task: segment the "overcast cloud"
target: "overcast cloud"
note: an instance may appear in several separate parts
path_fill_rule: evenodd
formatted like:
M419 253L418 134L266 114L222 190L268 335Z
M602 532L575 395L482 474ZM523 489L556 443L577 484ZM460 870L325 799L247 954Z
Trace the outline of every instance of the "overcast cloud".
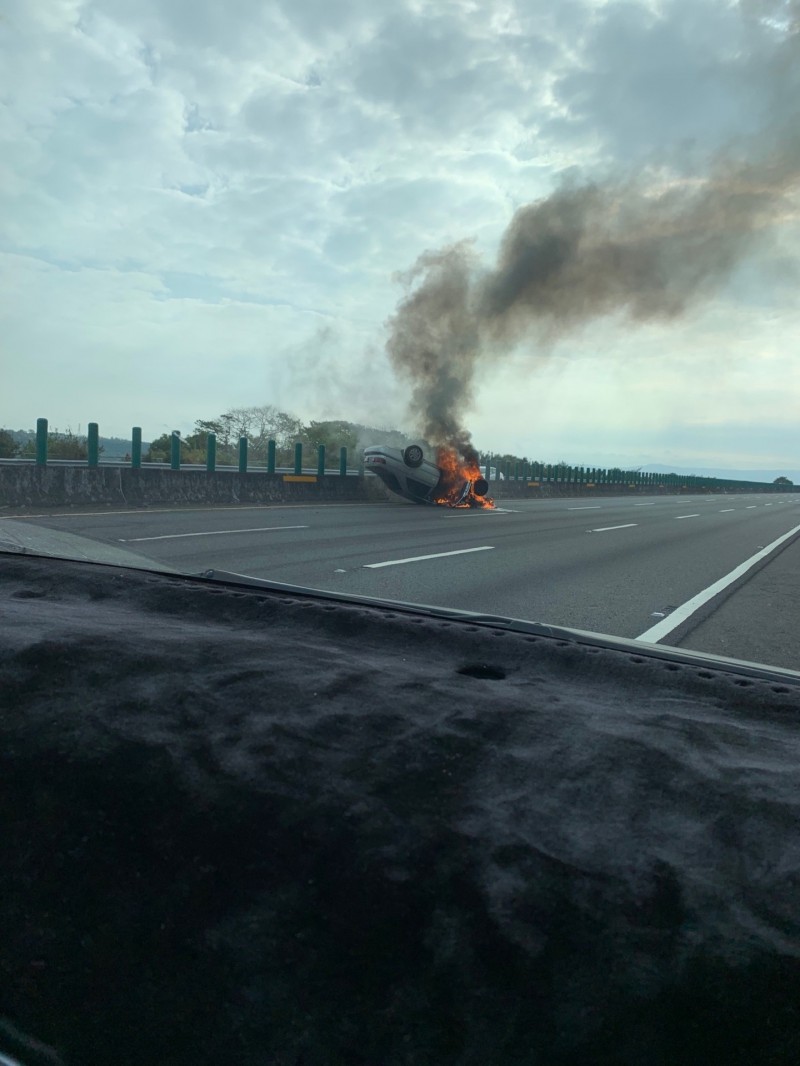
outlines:
M678 0L671 2L416 2L381 5L353 0L225 0L7 0L0 18L0 361L0 425L28 429L40 415L62 428L99 421L102 433L124 435L139 424L148 438L241 405L271 403L305 418L340 418L410 428L409 389L394 379L385 351L387 322L405 293L397 278L424 253L466 238L489 268L515 209L548 196L563 183L637 178L657 186L702 179L722 156L746 160L797 137L800 84L797 3ZM620 317L595 319L541 352L532 337L512 352L481 351L469 424L478 448L595 464L663 462L798 469L798 215L786 209L767 239L711 297L672 322L634 325Z

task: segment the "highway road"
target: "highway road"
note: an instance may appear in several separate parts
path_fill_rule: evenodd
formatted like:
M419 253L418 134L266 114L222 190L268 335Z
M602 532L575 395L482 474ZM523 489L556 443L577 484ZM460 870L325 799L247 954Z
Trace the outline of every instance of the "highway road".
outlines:
M8 519L91 538L193 574L216 569L330 590L504 615L627 637L644 636L689 602L687 621L663 635L655 631L651 639L748 659L799 669L800 595L797 534L800 530L800 495L671 496L509 501L493 511L453 510L394 503L76 512L58 515L18 515ZM723 592L693 613L690 601L716 582L725 583L741 566L784 537L777 550L725 586ZM717 633L713 623L717 607L725 623ZM693 644L692 630L703 633L702 641Z

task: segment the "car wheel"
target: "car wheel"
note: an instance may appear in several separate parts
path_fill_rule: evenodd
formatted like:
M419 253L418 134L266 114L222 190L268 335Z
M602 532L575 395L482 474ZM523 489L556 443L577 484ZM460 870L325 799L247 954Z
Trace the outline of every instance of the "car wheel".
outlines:
M422 463L424 458L424 454L421 447L417 445L411 445L406 448L403 453L403 458L406 465L412 468L418 468Z
M477 477L471 486L475 495L480 496L485 496L489 489L489 485L485 478L481 477Z

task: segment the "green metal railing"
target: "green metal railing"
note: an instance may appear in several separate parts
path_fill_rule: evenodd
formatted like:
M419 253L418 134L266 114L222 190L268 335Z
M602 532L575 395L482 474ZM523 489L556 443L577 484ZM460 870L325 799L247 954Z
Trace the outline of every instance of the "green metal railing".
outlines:
M238 474L257 473L278 474L276 441L271 439L267 442L266 461L266 472L263 466L253 467L250 461L249 440L240 436L236 453ZM349 476L348 461L348 449L343 446L338 450L338 469L327 469L328 450L324 444L316 447L316 477ZM39 418L36 425L35 464L44 467L55 460L48 456L49 426L47 418ZM92 469L100 466L99 423L88 423L86 442L86 459L73 461L84 462ZM169 437L169 469L179 471L188 465L195 466L200 464L186 464L181 462L181 450L185 445L179 430L173 430ZM143 467L142 442L142 427L134 426L131 432L131 450L129 458L131 468L138 470ZM218 443L216 434L210 432L206 438L205 471L214 474L218 468ZM299 441L294 446L292 463L289 468L298 476L304 473L304 443Z
M683 489L702 491L742 489L781 492L796 486L735 479L726 479L707 476L670 473L666 474L616 468L602 468L561 464L553 465L539 462L517 461L498 462L489 455L481 459L480 466L490 484L499 482L501 471L505 481L576 487L610 487L650 489L654 491L661 489Z
M497 459L487 454L479 464L488 482L496 484L501 474L507 482L541 485L558 485L584 489L616 487L628 489L714 491L749 490L782 492L797 486L673 473L662 474L617 468L600 468L592 466L542 463L537 461ZM266 467L251 465L248 438L239 437L237 454L239 474L255 473L278 474L276 441L271 439L266 443ZM340 447L338 457L338 468L328 469L329 448L322 444L316 446L316 477L348 476L348 448ZM36 422L35 461L36 466L48 466L49 423L47 419L41 418ZM91 421L87 428L85 463L90 469L100 466L99 424ZM174 430L169 437L169 467L178 472L188 464L181 464L181 450L184 445L178 430ZM142 468L142 428L134 426L131 435L130 467L136 471ZM209 432L206 439L205 471L213 474L218 470L217 435ZM294 444L293 463L288 467L296 476L312 473L304 468L304 443L299 441ZM201 468L199 463L191 463L196 468Z
M41 418L37 420L36 441L36 461L37 465L44 465L47 463L48 425L47 419Z

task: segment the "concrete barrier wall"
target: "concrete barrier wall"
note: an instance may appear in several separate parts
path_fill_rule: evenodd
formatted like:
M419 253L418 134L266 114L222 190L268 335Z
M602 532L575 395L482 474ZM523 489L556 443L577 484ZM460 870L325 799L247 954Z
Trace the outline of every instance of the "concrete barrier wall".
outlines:
M210 473L201 468L194 470L174 470L164 467L100 466L92 469L83 464L38 466L32 463L0 463L0 507L53 507L97 505L145 506L163 504L258 504L281 503L365 502L388 499L400 502L374 475L342 477L332 473L323 477L307 476L297 481L293 475L221 470ZM643 486L613 484L593 486L565 483L544 483L538 486L521 481L492 481L489 493L496 501L560 497L588 497L721 492L788 491L785 487L770 485L760 487L719 489Z
M293 502L328 502L365 501L385 497L385 491L372 478L328 476L297 481L286 475L257 472L242 474L235 471L173 470L164 468L96 467L60 465L9 464L0 466L0 507L31 507L105 505L142 506L164 504L257 504Z
M748 488L733 487L729 488L696 486L692 487L645 485L611 484L599 484L591 486L585 484L561 482L541 483L527 483L523 481L491 481L489 495L497 501L508 499L524 499L571 497L594 497L636 495L699 495L786 491L785 487L768 485L762 487L752 486Z

